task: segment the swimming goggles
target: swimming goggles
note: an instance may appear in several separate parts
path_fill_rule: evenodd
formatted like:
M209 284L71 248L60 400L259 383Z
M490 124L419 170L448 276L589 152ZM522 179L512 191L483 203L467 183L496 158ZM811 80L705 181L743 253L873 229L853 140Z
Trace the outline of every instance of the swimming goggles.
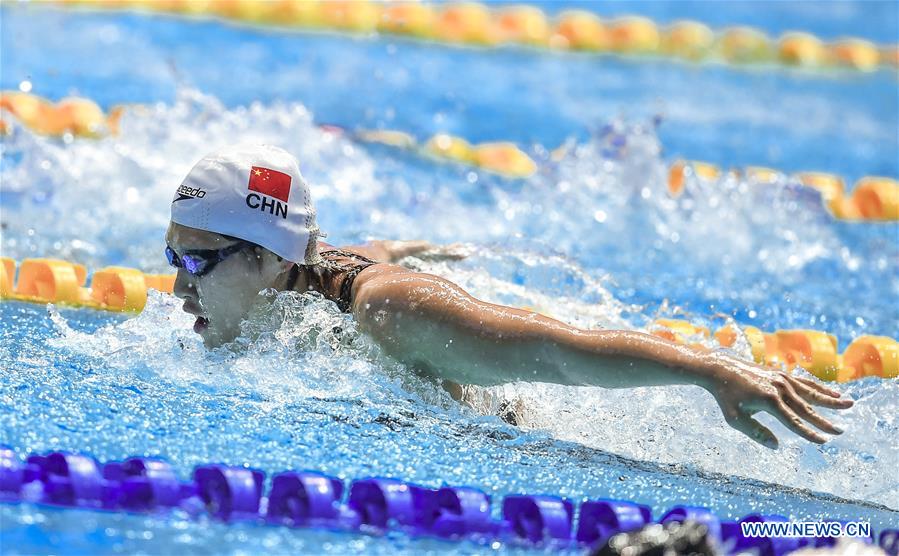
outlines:
M165 253L170 265L176 268L183 268L192 275L197 277L202 276L210 272L217 264L221 262L229 256L238 252L249 245L249 242L241 241L222 249L196 250L186 251L184 255L180 256L170 247L166 246Z

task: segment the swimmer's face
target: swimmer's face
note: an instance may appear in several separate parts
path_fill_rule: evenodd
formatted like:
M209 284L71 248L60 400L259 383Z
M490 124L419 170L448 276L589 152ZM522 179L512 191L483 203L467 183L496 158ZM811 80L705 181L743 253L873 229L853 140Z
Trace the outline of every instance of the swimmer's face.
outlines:
M273 253L260 247L248 245L218 263L207 273L200 276L193 275L183 268L178 269L173 291L175 295L184 300L183 310L197 317L193 329L202 337L206 347L216 347L234 339L240 334L240 324L256 301L260 291L274 286L282 274L289 270L291 263L279 260ZM167 245L180 257L191 251L225 249L240 242L218 234L171 223L166 234Z

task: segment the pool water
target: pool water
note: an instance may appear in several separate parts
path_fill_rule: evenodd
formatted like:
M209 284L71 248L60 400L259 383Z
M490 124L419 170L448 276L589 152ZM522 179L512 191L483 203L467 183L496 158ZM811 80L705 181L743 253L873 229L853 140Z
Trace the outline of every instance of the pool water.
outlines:
M239 140L274 142L295 154L312 189L321 227L336 245L377 238L462 242L473 254L459 262L405 261L409 266L448 277L482 300L537 308L580 327L643 327L656 317L676 315L719 326L726 316L764 329L815 328L837 334L842 348L861 333L899 337L897 225L836 223L824 210L817 195L784 179L769 186L732 178L673 199L666 193L667 164L677 156L719 163L836 172L847 178L898 174L896 75L759 69L543 53L520 49L468 50L398 40L271 32L213 22L120 13L74 12L33 5L0 10L3 90L27 80L38 94L55 99L78 93L102 104L143 103L125 113L120 138L60 140L36 136L19 127L2 142L2 256L55 256L97 267L115 264L166 272L161 247L173 188L200 155ZM309 296L275 295L245 322L245 335L233 347L203 350L176 298L156 293L138 317L1 303L0 441L23 453L63 449L86 452L104 460L142 454L167 458L184 478L199 463L248 464L268 472L311 467L348 479L378 474L421 483L477 486L496 496L517 492L631 499L652 506L656 517L675 504L701 504L730 519L759 511L799 518L869 519L876 530L899 522L899 482L891 472L898 458L897 381L870 379L835 386L857 404L844 411L821 410L847 431L821 447L800 440L767 413L756 417L783 439L777 453L758 446L725 425L716 403L704 390L691 386L614 390L519 383L489 389L496 399L520 400L526 409L521 429L458 405L436 386L383 356L333 304ZM382 538L249 526L226 527L178 516L121 516L2 505L3 551L148 552L337 552L471 552L479 547L395 536ZM408 152L357 143L320 125L407 130L422 139L443 130L477 141L513 139L541 163L537 176L512 181L469 167L438 163ZM833 3L806 17L806 28L826 35L840 13L857 13L862 3ZM874 40L897 26L877 13L845 17L872 22ZM570 138L577 146L558 162L545 152Z

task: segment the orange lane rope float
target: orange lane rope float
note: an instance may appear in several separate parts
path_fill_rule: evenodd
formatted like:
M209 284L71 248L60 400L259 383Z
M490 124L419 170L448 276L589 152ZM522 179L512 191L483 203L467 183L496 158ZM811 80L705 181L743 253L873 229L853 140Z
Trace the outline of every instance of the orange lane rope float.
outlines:
M817 190L821 195L822 201L834 217L841 220L872 221L899 221L899 182L893 178L877 176L867 176L859 179L849 194L845 191L844 180L837 175L819 172L800 172L792 176L774 169L749 166L741 171L732 169L730 173L744 176L751 181L762 183L772 183L779 180L792 179L803 185ZM675 196L680 195L689 180L694 179L707 182L715 182L727 173L715 165L708 162L677 160L669 167L668 182L669 193Z
M899 221L899 185L894 178L870 176L860 178L849 195L845 192L844 180L836 175L819 172L800 172L791 177L777 170L750 165L742 170L728 171L758 182L768 183L790 178L821 193L823 203L836 218L844 220L871 221ZM512 142L504 141L472 144L462 138L447 134L437 134L421 144L410 134L396 130L360 130L350 133L354 139L367 143L375 143L422 153L435 159L470 165L510 178L526 178L536 173L538 167L534 159ZM106 114L91 100L79 98L71 98L55 103L29 93L10 91L0 93L0 114L9 114L36 133L51 135L72 134L96 139L106 133L117 134L124 107L119 104ZM668 191L673 196L681 195L690 179L714 182L729 173L709 162L678 160L670 165L668 175ZM0 134L8 133L7 125L0 119ZM328 128L341 133L346 130L332 126ZM555 152L564 155L565 145Z
M0 299L42 303L53 303L66 306L81 307L118 312L140 312L146 304L148 288L170 293L173 289L175 275L145 274L139 270L123 267L106 267L93 272L90 286L86 287L87 273L84 266L57 259L25 259L18 268L18 275L16 280L16 262L10 258L3 257L0 269Z
M753 326L740 326L729 324L716 331L714 335L715 342L724 347L734 347L741 337L747 344L754 360L758 363L776 366L784 364L791 369L799 366L824 381L845 382L870 376L893 378L899 376L897 369L897 357L899 353L899 342L889 337L867 335L856 338L840 356L838 352L838 342L836 337L825 332L814 330L779 330L773 333L766 333ZM682 344L700 343L710 337L708 328L682 320L672 319L657 319L650 328L650 333Z
M793 31L774 39L754 27L738 26L715 31L699 21L679 20L664 27L645 17L629 16L608 20L586 10L566 10L553 19L535 6L519 5L492 8L474 1L433 4L404 1L273 0L60 0L56 4L94 9L125 9L199 17L214 17L259 26L272 26L282 29L312 29L362 34L390 34L445 44L491 47L511 44L562 51L576 51L634 56L650 55L695 61L712 60L732 64L758 64L794 66L809 68L845 68L867 72L883 67L897 67L899 45L878 45L860 38L844 38L828 43L808 33Z
M54 103L32 94L13 91L2 91L0 95L0 110L7 112L33 131L42 135L59 136L70 133L76 136L96 138L108 134L117 134L118 124L123 108L115 107L106 115L95 102L88 99L72 97ZM4 134L8 132L5 122L0 129Z

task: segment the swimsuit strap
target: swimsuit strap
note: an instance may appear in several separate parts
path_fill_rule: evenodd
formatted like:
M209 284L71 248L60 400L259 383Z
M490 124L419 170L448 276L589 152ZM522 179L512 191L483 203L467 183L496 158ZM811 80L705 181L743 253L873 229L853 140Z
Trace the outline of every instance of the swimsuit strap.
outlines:
M361 265L347 272L341 284L339 296L337 303L339 309L344 312L349 312L352 300L352 286L357 274L372 264L364 264L366 265Z
M363 270L375 264L381 263L359 254L344 251L339 249L331 249L318 253L322 255L335 254L339 256L361 260L360 264L350 265L342 265L336 263L338 271L345 273L339 289L337 299L334 300L342 312L349 312L351 306L352 296L352 285L357 275Z

